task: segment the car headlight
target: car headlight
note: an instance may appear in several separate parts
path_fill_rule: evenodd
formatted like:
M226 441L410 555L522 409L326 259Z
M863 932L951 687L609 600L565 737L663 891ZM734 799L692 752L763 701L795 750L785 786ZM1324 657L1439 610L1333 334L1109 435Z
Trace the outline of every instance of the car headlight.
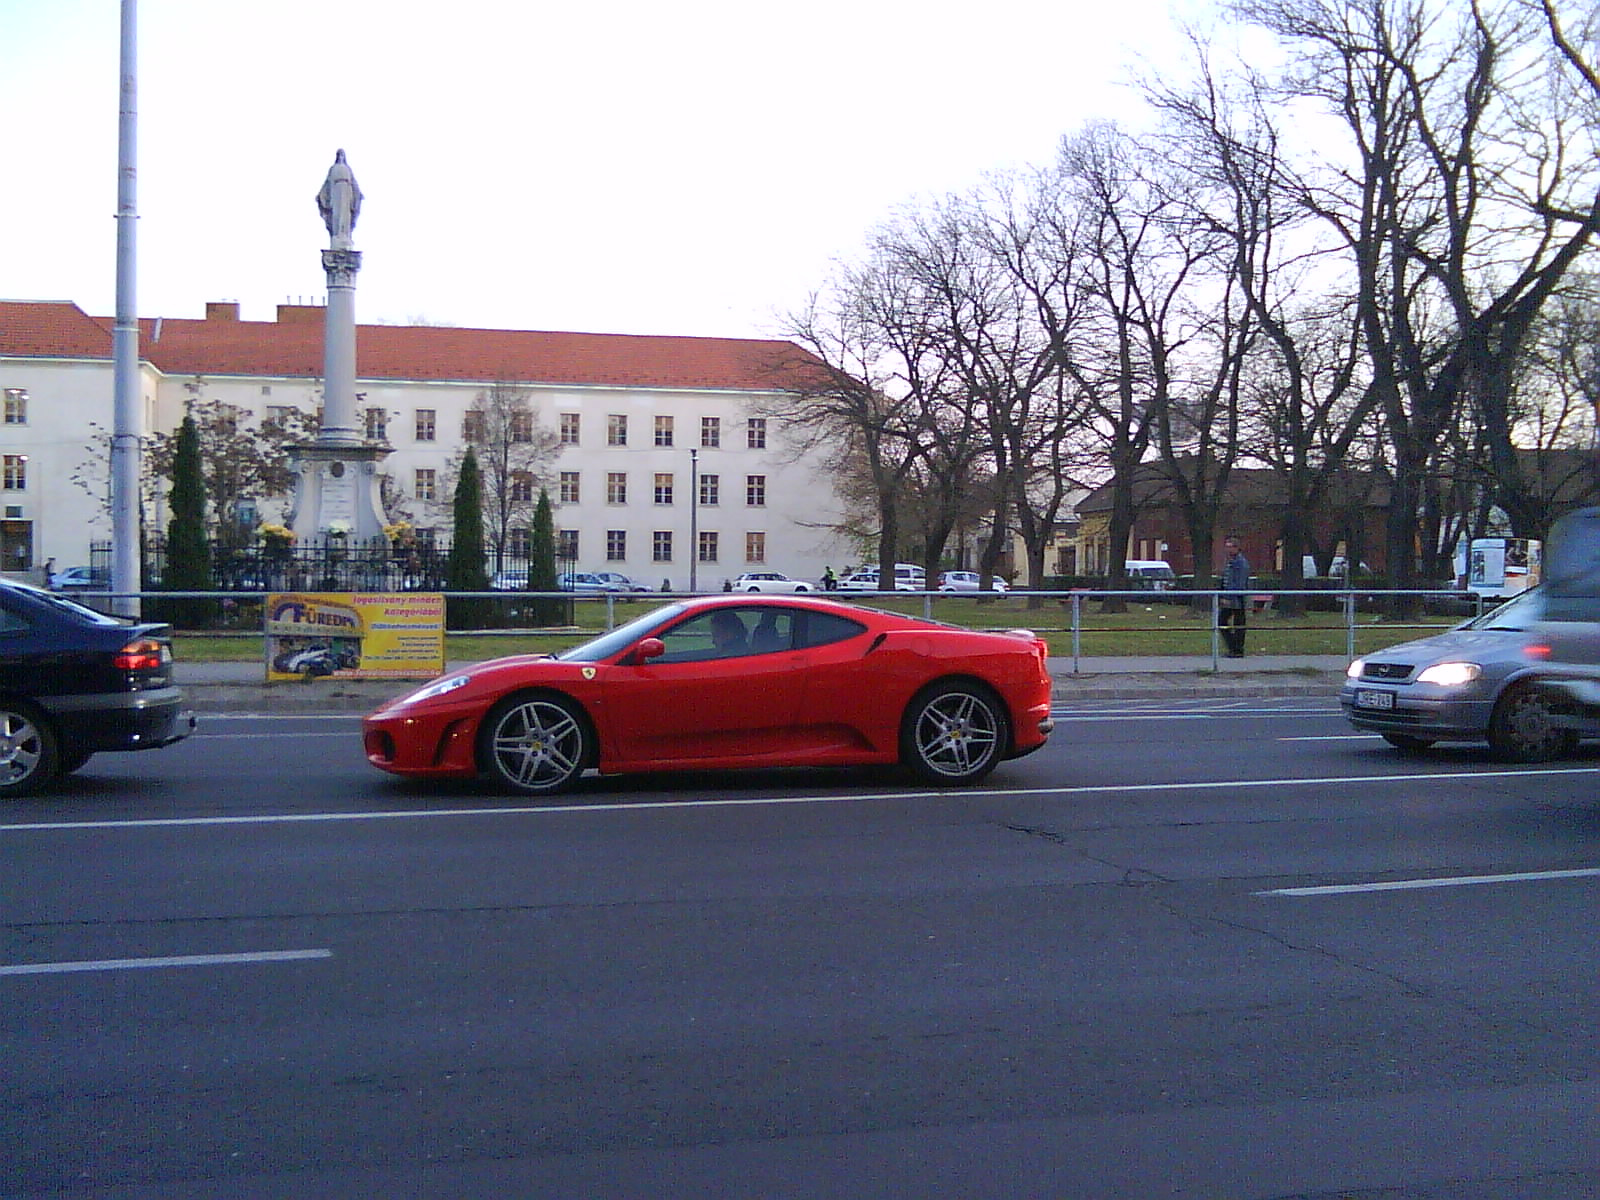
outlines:
M1432 665L1418 674L1417 682L1434 684L1450 687L1459 686L1478 679L1482 674L1482 669L1478 664L1469 662L1447 662Z
M1355 679L1360 677L1365 665L1365 660L1362 658L1357 658L1351 662L1347 668L1346 673L1348 678Z
M445 695L466 685L470 678L464 674L446 677L432 682L404 697L396 703L403 704L415 703Z

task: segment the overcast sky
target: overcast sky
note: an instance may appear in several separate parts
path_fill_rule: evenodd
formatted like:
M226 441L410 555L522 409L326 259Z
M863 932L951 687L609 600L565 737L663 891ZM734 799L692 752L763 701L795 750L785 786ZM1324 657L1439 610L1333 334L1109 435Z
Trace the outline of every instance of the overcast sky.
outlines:
M1129 80L1142 55L1160 61L1177 43L1174 19L1203 9L1203 0L985 0L814 0L802 5L714 0L615 0L609 3L375 0L144 0L139 4L138 293L140 316L202 317L207 300L239 300L245 319L270 320L279 302L322 302L325 234L314 199L337 149L344 148L365 196L354 240L364 259L356 296L358 321L605 332L767 337L899 204L968 188L986 171L1049 161L1060 137L1093 117L1141 121ZM119 5L117 0L0 0L0 96L7 175L0 193L0 297L72 300L94 315L114 314Z

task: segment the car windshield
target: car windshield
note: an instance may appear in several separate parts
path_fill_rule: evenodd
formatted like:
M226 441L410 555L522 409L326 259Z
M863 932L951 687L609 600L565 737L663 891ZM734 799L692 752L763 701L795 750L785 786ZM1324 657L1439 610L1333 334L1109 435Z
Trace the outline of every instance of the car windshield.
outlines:
M598 662L616 655L650 631L667 621L675 618L685 610L683 604L670 604L651 611L588 642L562 652L554 657L561 661L576 662Z
M1481 616L1464 623L1459 628L1477 630L1519 631L1531 624L1546 619L1543 589L1535 588L1522 593Z

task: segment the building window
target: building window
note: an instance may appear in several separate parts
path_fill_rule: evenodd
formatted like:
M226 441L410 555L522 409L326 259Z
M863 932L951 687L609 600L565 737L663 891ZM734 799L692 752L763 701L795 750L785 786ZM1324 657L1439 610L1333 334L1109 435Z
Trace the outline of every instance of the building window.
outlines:
M526 410L516 410L511 413L508 428L509 440L513 443L532 443L534 434L534 421L533 412Z
M626 561L626 530L608 530L606 535L607 543L607 550L606 555L607 561L616 562Z
M534 500L534 481L533 476L529 471L513 471L510 480L510 498L513 503L528 503Z
M366 440L377 441L387 440L387 410L380 408L367 408L364 414Z
M747 563L757 564L766 562L765 541L765 532L748 532L745 537L745 558Z
M700 531L698 537L698 561L704 563L714 563L718 561L719 534L714 531Z
M658 505L673 505L674 478L672 473L656 473L654 477L654 502Z
M580 445L580 413L567 412L559 414L559 436L561 445Z
M627 478L626 473L618 472L612 472L607 474L607 503L614 505L622 505L627 503Z
M674 418L669 415L654 417L654 444L658 447L669 447L673 445Z
M558 486L558 498L560 503L567 504L575 504L580 503L580 473L576 471L563 471L559 473Z
M485 415L481 410L469 409L463 414L462 431L461 436L463 441L471 443L482 443L485 439Z
M3 456L3 470L0 470L0 487L8 491L26 490L27 484L27 470L28 456L8 454Z
M715 448L720 447L720 417L701 417L701 446L705 448Z
M416 409L415 414L415 440L421 442L432 442L436 440L436 409Z
M766 418L750 418L747 424L747 448L752 449L764 449L766 445Z
M579 530L563 529L558 532L558 554L561 559L567 562L576 562L579 556Z
M528 560L531 556L531 530L527 527L513 527L509 532L509 540L508 547L511 557L515 559Z
M671 562L673 558L673 533L669 531L655 531L653 535L653 562Z
M431 502L437 499L437 473L435 469L427 468L419 468L415 470L414 493L414 499Z
M715 506L719 504L720 494L720 477L716 474L705 474L700 477L699 484L699 505L704 506Z
M747 506L756 507L761 507L765 505L766 497L766 477L762 475L749 475L747 479Z
M618 447L627 445L627 416L622 414L610 414L607 420L607 441L609 446Z
M28 390L20 388L7 388L4 392L3 422L7 425L27 425L27 416Z

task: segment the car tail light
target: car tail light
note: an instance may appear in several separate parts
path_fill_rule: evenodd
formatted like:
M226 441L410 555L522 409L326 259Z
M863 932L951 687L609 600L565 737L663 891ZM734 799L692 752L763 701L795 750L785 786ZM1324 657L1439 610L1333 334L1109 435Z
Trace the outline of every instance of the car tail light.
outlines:
M161 642L146 638L140 638L127 643L113 656L113 664L118 670L129 671L158 671L164 666L164 647Z

